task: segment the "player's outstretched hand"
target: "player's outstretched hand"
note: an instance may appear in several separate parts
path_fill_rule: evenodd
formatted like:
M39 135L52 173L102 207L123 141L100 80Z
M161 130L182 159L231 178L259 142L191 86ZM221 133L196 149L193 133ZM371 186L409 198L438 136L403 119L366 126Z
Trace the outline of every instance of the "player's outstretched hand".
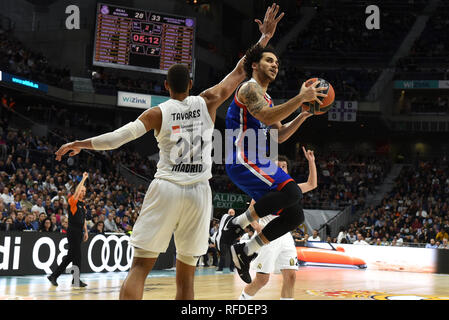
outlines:
M253 20L258 24L260 32L264 35L270 38L272 38L275 32L278 23L282 18L284 16L284 12L283 12L276 18L277 13L278 15L279 9L279 5L277 5L274 2L272 6L267 8L264 19L263 23L258 19Z
M63 145L55 152L56 158L57 161L61 161L62 156L66 154L67 152L71 151L69 155L70 156L74 156L78 154L82 149L82 148L76 146L76 142L71 142Z
M307 150L307 152L303 145L302 149L306 158L309 162L313 162L315 161L314 152L311 150Z
M300 96L301 94L305 102L316 101L321 105L323 104L322 103L318 97L327 97L327 94L321 93L321 91L329 89L326 87L317 87L320 83L320 81L317 81L311 85L307 87L305 82L303 83L300 92Z
M83 174L83 178L87 179L89 175L87 172L84 172Z

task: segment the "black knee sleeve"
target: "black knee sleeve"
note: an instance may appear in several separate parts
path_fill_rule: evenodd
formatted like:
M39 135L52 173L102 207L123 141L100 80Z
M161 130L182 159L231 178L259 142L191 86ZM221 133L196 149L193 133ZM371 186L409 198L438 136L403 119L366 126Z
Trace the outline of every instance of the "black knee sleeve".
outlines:
M263 234L270 242L278 238L286 233L291 231L295 229L304 222L305 219L303 210L301 205L297 204L295 205L283 210L280 214L279 217L269 222L264 228L262 232Z
M281 209L285 209L296 205L300 203L302 199L302 191L294 181L290 181L280 190L273 191L268 193L259 199L256 203L254 207L256 212L259 217L263 217L270 214L275 214Z

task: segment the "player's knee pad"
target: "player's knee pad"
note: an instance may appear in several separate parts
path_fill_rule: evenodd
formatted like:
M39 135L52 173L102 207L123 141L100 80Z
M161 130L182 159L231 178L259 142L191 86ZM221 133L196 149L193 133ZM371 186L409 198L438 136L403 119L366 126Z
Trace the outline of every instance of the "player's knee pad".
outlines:
M178 260L188 265L195 266L196 266L198 261L199 257L192 256L188 256L177 253L176 258Z

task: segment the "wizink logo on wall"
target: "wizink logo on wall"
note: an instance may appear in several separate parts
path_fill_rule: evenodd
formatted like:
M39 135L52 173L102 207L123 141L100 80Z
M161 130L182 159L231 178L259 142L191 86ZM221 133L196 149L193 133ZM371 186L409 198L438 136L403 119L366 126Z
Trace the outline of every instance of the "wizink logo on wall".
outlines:
M12 82L20 84L26 86L38 89L39 87L39 85L38 84L33 82L29 80L25 80L14 77L11 78Z
M117 102L117 106L129 107L147 109L151 107L151 95L140 94L134 93L118 91Z

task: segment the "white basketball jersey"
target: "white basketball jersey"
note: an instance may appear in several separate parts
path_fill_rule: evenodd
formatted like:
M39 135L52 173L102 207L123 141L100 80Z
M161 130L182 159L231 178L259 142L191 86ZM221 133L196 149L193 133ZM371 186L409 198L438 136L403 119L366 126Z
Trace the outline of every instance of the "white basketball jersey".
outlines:
M182 101L171 99L159 105L162 112L162 122L160 131L155 133L156 140L158 141L159 153L160 158L157 167L155 178L165 179L181 185L186 185L209 180L212 176L211 171L212 159L211 161L212 143L212 139L214 124L209 113L204 99L199 96L190 96Z

